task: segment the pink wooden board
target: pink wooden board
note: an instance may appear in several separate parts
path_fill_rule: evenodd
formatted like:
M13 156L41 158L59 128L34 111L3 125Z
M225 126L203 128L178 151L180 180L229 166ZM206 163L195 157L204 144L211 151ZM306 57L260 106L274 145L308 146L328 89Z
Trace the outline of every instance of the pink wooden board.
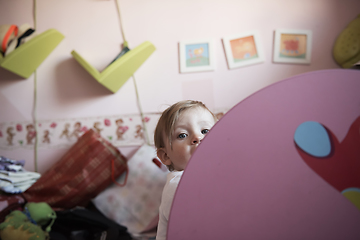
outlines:
M360 114L360 71L336 69L312 72L296 76L276 83L257 92L235 106L217 123L194 154L187 167L178 188L173 204L168 227L168 240L189 239L308 239L360 239L360 211L337 190L313 171L301 158L294 143L294 132L301 123L308 121L317 121L332 131L339 141L343 140L350 126Z

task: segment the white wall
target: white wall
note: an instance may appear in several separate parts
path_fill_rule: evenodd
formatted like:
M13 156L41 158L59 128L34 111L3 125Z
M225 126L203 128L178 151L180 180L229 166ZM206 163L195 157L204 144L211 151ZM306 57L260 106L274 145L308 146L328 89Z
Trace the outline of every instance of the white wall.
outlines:
M144 112L160 112L168 105L187 97L202 100L215 111L230 108L254 92L273 83L297 74L322 69L338 68L332 57L332 47L337 36L360 12L360 1L356 0L225 0L184 0L180 1L160 0L119 0L123 29L130 48L133 48L145 41L151 41L157 49L135 74L142 106ZM96 82L71 56L71 51L75 50L97 69L102 70L120 52L120 46L123 42L115 0L36 0L36 30L40 33L50 28L55 28L66 37L41 65L37 70L37 119L44 120L78 118L138 113L134 84L131 79L114 95ZM1 68L0 73L0 123L18 121L31 121L33 108L34 75L25 80ZM272 57L274 30L278 28L308 29L313 31L312 63L308 65L282 64L272 62ZM229 70L224 51L221 39L226 36L243 32L250 30L258 30L261 35L266 58L265 63ZM216 71L179 74L178 42L184 40L193 40L211 38L216 41ZM32 0L0 0L0 24L20 24L27 23L34 25L32 11ZM67 149L41 149L38 157L39 171L44 173ZM0 154L15 159L25 159L27 169L33 170L34 151L20 148L9 150L0 149ZM126 155L130 155L137 147L129 147L121 149ZM196 85L195 91L190 90Z

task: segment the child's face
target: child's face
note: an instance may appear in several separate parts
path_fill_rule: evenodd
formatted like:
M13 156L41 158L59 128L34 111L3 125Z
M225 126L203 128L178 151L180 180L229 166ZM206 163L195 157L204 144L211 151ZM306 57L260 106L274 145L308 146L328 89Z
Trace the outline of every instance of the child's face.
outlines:
M203 108L199 107L194 107L181 112L178 119L175 124L172 139L172 147L171 147L167 137L165 139L165 148L159 149L161 150L157 152L159 157L165 165L170 165L172 162L174 169L179 171L184 170L190 158L200 142L209 131L215 123L213 115L207 110Z

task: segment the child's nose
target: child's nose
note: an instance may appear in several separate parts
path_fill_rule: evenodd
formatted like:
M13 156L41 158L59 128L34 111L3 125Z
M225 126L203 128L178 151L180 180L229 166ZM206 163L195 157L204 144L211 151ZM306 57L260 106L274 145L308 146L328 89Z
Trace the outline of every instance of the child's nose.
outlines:
M192 142L193 144L197 144L200 143L203 138L203 135L201 134L197 134L196 136L195 134Z

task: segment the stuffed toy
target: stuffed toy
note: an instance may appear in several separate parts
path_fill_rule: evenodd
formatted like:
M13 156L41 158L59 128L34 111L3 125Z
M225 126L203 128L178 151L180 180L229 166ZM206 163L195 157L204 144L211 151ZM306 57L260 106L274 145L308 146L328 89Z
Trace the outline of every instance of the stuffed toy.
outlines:
M27 216L36 222L36 223L44 228L46 232L50 232L51 231L51 227L53 224L56 218L56 214L55 212L47 203L43 202L35 203L36 202L31 202L26 204L25 203L24 211Z
M343 68L350 68L355 64L360 61L360 15L358 15L356 19L349 23L347 27L342 31L336 40L333 50L333 56L336 62Z
M4 222L0 224L0 238L3 240L45 240L49 239L49 234L51 227L55 220L56 216L55 212L51 208L48 204L43 202L37 203L31 203L26 204L23 212L16 210L7 215ZM44 232L43 228L47 229Z

